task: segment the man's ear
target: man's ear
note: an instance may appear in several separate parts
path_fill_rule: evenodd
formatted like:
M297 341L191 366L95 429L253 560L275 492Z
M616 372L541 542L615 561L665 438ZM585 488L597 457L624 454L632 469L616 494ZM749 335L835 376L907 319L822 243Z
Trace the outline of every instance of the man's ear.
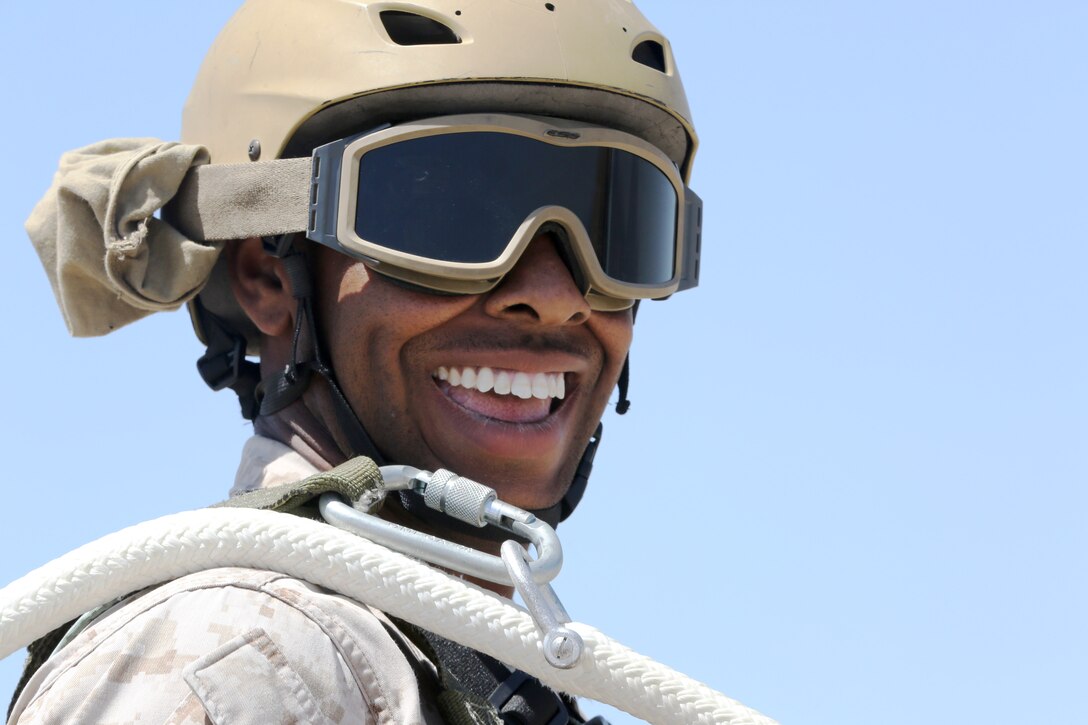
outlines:
M228 243L225 250L232 290L241 307L264 336L275 337L292 333L297 302L293 297L289 279L281 260L265 252L260 238L253 237Z

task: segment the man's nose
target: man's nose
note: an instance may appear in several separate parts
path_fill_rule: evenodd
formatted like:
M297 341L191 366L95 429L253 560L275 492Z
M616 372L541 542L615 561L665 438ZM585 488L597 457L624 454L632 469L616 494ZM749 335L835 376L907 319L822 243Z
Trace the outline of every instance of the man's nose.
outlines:
M591 309L558 251L554 237L548 233L539 233L530 243L515 266L489 294L485 304L486 313L494 317L531 322L554 326L582 324L590 317Z

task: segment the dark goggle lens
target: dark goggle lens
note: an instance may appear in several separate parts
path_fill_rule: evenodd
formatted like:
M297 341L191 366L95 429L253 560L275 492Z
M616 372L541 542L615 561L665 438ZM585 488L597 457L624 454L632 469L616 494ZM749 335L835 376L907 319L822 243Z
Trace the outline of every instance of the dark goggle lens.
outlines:
M356 233L369 242L425 258L460 263L484 263L498 259L527 215L544 206L558 205L570 209L584 224L605 275L620 282L660 286L674 278L678 200L674 186L663 172L647 160L623 150L604 147L560 147L521 136L492 132L468 132L415 138L368 151L360 159Z

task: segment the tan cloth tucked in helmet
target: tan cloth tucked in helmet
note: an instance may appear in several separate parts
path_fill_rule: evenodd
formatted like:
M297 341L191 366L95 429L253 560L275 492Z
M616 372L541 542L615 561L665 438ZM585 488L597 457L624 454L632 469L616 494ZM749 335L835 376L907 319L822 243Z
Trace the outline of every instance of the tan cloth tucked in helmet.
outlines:
M47 273L69 330L75 336L100 336L157 311L174 309L195 296L208 279L223 244L192 241L155 215L175 194L191 167L209 162L207 151L201 146L169 143L147 138L106 140L65 154L49 190L33 210L25 225Z

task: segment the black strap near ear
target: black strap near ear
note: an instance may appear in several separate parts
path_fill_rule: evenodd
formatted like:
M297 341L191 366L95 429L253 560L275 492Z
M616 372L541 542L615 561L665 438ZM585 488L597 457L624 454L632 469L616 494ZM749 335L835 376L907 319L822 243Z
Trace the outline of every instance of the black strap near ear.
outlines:
M624 415L629 411L631 404L628 394L630 385L630 351L625 358L624 364L618 382L618 399L615 412L619 415ZM641 300L635 300L632 309L632 325L637 320L637 316L639 309Z
M230 388L237 394L243 417L247 420L253 420L258 412L257 388L260 382L260 368L258 364L245 358L247 342L244 336L238 333L222 319L207 310L197 298L194 302L200 325L207 344L207 351L197 360L197 369L203 380L214 390Z
M266 376L261 382L257 390L257 396L260 402L259 414L263 416L272 414L279 411L298 400L308 387L312 378L313 370L307 363L301 363L287 369L283 372Z
M564 521L570 516L584 495L591 474L596 453L603 434L603 423L598 423L597 427L583 453L571 485L560 503L559 521Z
M343 452L349 457L366 456L381 465L385 462L343 392L332 368L326 361L326 356L316 320L313 303L311 274L306 256L293 245L294 234L263 238L264 250L282 261L297 305L292 343L291 360L283 372L272 375L262 388L265 395L261 402L260 414L271 414L297 400L309 386L313 373L319 374L326 382L331 392L334 411L340 428L346 438L350 450ZM301 345L308 343L308 354L302 354ZM308 328L309 334L304 337L304 326Z
M331 369L322 366L315 370L323 376L331 389L334 409L340 427L346 436L348 444L352 449L349 455L354 456L363 455L373 460L380 465L387 463L378 450L341 389Z
M618 381L618 399L615 410L618 415L623 415L627 413L631 405L628 394L630 379L630 356L629 352L625 359Z

